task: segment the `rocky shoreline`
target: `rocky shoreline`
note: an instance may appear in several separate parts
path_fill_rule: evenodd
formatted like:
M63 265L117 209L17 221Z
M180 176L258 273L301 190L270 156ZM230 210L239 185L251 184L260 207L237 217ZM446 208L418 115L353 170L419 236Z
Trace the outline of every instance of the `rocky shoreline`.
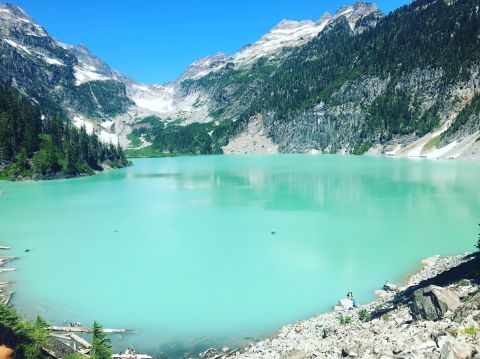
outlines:
M395 358L439 358L443 359L464 358L480 358L480 253L446 257L435 256L422 261L423 269L407 278L401 287L389 285L375 292L379 299L369 304L350 309L337 306L336 310L282 327L274 337L250 345L242 350L232 351L226 348L219 350L210 349L199 356L203 359L212 358L260 359L349 358L378 358L382 359Z
M311 359L318 358L411 359L429 358L454 359L480 358L480 251L479 253L445 257L434 256L421 261L422 269L410 275L398 286L389 283L375 292L379 300L352 308L337 304L332 311L304 320L284 326L273 336L265 340L251 343L245 348L232 350L228 348L218 350L211 348L199 354L200 359ZM61 340L52 335L52 344L56 351L60 349ZM0 263L0 267L13 258L5 256ZM63 352L71 353L76 351L61 345Z

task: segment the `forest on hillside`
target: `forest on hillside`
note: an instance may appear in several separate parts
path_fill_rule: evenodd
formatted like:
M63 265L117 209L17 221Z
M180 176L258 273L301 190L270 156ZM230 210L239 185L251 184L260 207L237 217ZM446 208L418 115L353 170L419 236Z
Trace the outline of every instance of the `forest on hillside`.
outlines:
M39 108L16 90L8 86L0 86L0 177L11 179L24 179L28 178L39 179L69 177L92 174L96 171L102 171L105 165L114 168L126 167L129 163L121 147L117 145L102 143L95 134L88 134L85 128L77 129L65 118L59 115L46 118L42 116Z

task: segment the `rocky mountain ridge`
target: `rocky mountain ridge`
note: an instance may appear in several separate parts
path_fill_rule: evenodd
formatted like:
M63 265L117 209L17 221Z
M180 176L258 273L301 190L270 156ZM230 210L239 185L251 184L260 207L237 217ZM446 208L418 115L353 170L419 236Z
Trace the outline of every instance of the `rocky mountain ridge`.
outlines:
M83 46L66 45L53 38L22 10L12 5L0 5L0 53L1 81L17 88L48 111L65 111L78 127L85 126L108 142L120 140L123 145L148 149L153 153L185 153L175 143L179 137L195 143L199 137L204 144L187 150L190 154L213 153L271 153L278 152L363 154L436 158L476 158L480 156L480 121L476 112L479 75L478 36L480 19L473 0L418 0L384 17L376 5L360 1L340 9L333 15L325 14L316 21L282 21L259 40L230 56L221 53L198 60L188 67L178 79L168 84L154 85L141 84L112 69ZM155 137L178 133L166 148L155 148Z

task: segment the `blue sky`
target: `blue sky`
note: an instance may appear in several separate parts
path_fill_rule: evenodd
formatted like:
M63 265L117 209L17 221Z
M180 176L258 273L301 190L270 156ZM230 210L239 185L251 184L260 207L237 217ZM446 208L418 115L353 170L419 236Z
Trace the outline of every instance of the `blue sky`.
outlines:
M112 67L137 80L146 83L162 83L175 79L187 65L199 58L221 51L232 55L244 45L254 42L284 18L292 20L318 19L324 12L328 11L333 14L340 6L354 2L354 0L335 0L331 1L311 0L136 0L9 0L25 10L52 35L64 42L72 44L83 44ZM378 0L377 5L386 13L410 1L406 0Z

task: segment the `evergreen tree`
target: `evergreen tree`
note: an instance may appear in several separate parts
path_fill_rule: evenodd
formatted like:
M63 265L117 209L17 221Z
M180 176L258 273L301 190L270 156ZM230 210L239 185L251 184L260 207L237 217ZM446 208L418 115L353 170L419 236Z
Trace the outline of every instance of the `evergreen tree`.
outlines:
M93 335L92 344L91 359L111 359L113 351L112 350L111 341L106 336L103 332L103 329L101 325L95 321L93 327Z
M33 324L24 320L19 315L12 307L0 303L0 323L7 327L12 329L19 338L20 343L17 349L17 358L28 359L42 359L47 357L42 352L42 347L47 343L49 334L47 329L48 325L44 320L39 317L37 319Z
M129 162L120 146L104 145L94 133L88 134L85 128L78 129L72 126L68 120L58 115L43 119L37 105L32 103L11 87L0 85L0 175L3 177L7 176L11 178L43 176L53 177L61 174L71 175L92 174L94 170L101 171L103 163L107 163L111 167L121 167L128 166Z
M480 233L478 236L478 240L476 246L477 250L480 251Z

